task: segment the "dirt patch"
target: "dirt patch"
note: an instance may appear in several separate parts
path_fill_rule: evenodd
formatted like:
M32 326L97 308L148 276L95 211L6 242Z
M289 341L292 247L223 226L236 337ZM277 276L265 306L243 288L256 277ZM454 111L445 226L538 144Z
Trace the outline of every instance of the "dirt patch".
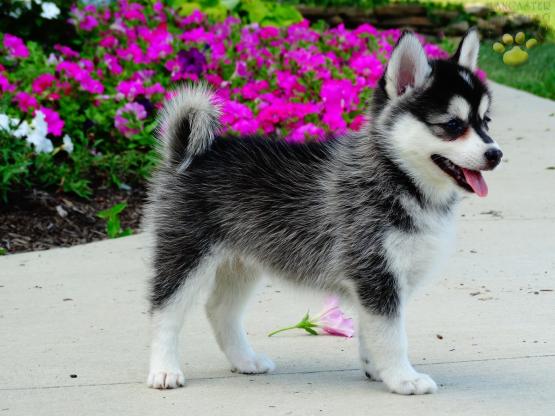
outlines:
M144 189L135 189L128 191L109 189L98 189L90 200L83 199L63 194L53 194L41 191L33 191L28 193L10 196L9 204L0 204L0 246L8 254L27 251L44 250L57 247L66 247L104 239L108 238L105 227L105 221L96 216L97 212L111 207L118 203L126 201L127 207L120 216L123 229L130 227L135 233L139 228L142 210L146 194Z

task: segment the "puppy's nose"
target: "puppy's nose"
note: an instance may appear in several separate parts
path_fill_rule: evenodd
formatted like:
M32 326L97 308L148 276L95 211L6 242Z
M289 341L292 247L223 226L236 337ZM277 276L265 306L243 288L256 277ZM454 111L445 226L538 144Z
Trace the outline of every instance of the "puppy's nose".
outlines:
M490 168L495 168L500 162L503 155L502 151L500 149L496 148L491 148L486 151L484 155Z

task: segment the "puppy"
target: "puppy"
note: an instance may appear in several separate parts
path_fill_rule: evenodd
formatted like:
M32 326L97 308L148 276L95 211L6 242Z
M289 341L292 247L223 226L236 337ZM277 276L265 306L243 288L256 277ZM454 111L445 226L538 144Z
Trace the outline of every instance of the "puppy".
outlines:
M350 299L358 308L360 355L364 371L371 379L382 380L391 391L400 394L422 394L436 392L436 384L428 375L417 372L409 362L404 324L405 306L415 287L437 271L450 252L454 237L455 208L461 192L485 196L488 189L480 171L493 169L501 162L502 152L488 134L491 93L475 73L479 48L478 32L469 30L452 59L429 61L416 36L406 32L398 42L374 95L369 114L371 121L360 131L325 141L291 144L258 136L240 137L218 136L220 111L217 100L205 86L183 87L161 112L159 138L162 162L151 180L146 222L154 238L153 263L150 298L153 324L153 336L148 386L163 389L184 386L184 377L179 363L178 336L183 320L202 286L211 290L205 307L219 346L235 371L248 374L269 372L275 368L271 360L255 352L248 342L242 322L245 304L263 271L297 284L340 294Z

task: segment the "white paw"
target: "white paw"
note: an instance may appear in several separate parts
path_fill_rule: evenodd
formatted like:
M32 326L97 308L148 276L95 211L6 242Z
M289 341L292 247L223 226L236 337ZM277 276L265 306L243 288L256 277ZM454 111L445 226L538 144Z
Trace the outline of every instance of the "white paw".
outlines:
M365 374L367 378L373 381L382 381L377 370L375 369L370 360L366 358L362 358L362 367Z
M390 373L384 372L382 374L382 379L389 389L394 393L406 395L417 395L435 393L437 390L437 386L431 377L426 374L418 373L414 371L408 372L402 371L404 372L394 372Z
M232 363L232 371L245 374L259 374L271 372L275 369L275 365L271 359L262 354L255 354L248 357L241 358Z
M147 383L149 387L157 389L172 389L184 386L185 384L185 379L183 373L178 368L177 370L165 371L151 370L148 377Z

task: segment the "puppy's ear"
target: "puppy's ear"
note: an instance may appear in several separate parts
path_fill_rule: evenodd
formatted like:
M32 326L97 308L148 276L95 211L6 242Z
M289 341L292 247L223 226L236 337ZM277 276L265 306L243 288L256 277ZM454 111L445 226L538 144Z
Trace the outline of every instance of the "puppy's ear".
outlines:
M456 52L451 59L460 65L466 67L472 71L476 70L480 44L480 41L478 31L474 28L470 28L467 32L462 39Z
M422 86L431 72L431 68L424 50L418 39L411 32L405 32L399 40L393 51L387 66L385 78L385 86L388 97L393 98L401 96L413 88L417 88Z

